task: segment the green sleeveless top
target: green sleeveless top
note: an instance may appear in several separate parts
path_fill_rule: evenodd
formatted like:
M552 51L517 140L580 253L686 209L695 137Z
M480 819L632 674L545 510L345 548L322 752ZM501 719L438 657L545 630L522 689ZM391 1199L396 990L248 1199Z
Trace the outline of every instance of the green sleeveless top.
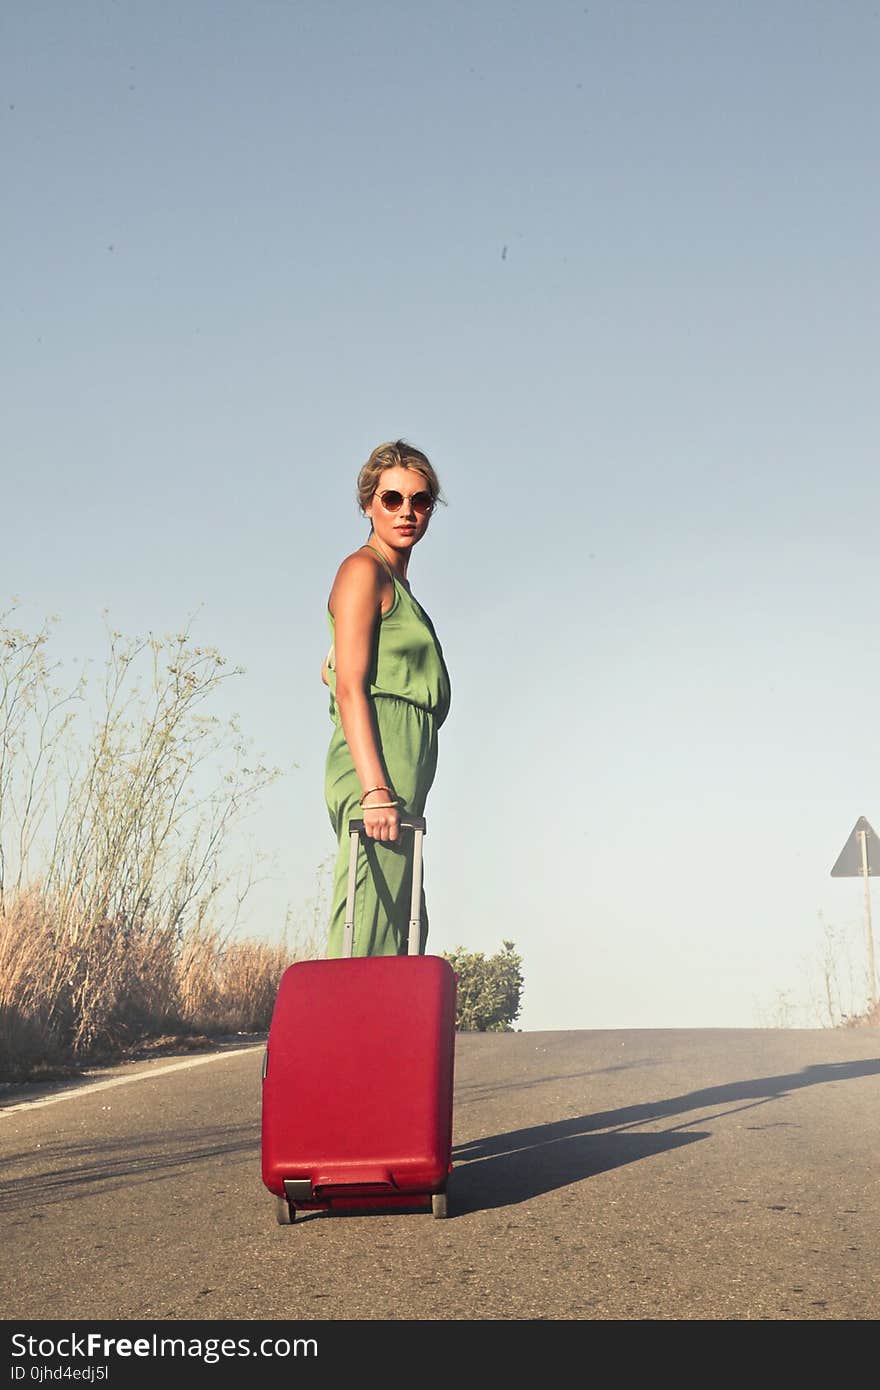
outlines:
M377 625L369 673L369 691L373 698L394 697L405 700L432 714L439 728L449 713L451 695L450 682L441 647L430 618L400 581L383 555L374 546L367 545L386 567L394 586L394 600ZM335 648L331 646L327 667L330 696L330 715L339 724L336 694ZM331 636L335 641L335 623L328 604L328 619Z

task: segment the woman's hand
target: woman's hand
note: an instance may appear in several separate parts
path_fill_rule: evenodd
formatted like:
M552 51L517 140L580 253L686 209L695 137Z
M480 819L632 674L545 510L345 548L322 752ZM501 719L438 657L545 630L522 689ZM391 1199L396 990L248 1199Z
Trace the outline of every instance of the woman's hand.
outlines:
M381 807L377 809L370 809L369 805L362 806L365 834L371 838L383 841L396 841L399 835L399 812L397 806L391 807ZM388 799L386 793L383 799Z

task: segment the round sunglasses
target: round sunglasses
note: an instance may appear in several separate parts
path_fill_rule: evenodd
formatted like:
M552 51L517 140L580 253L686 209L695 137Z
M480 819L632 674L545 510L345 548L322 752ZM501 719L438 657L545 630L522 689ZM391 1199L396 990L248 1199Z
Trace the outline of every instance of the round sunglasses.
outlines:
M434 505L434 499L428 491L420 491L410 495L409 500L415 513L421 516L430 515ZM381 504L386 511L393 513L399 511L405 499L404 495L396 490L387 490L376 494Z

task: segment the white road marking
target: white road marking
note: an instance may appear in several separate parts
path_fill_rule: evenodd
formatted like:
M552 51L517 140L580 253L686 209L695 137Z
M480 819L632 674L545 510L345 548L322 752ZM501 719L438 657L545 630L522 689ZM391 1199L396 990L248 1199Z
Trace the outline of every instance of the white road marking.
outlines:
M172 1072L208 1063L223 1058L263 1050L264 1044L201 1056L120 1077L112 1078L60 1092L50 1096L21 1102L5 1107L0 1102L0 1119L6 1116L23 1110L47 1106L98 1091L113 1088L133 1082L149 1079Z

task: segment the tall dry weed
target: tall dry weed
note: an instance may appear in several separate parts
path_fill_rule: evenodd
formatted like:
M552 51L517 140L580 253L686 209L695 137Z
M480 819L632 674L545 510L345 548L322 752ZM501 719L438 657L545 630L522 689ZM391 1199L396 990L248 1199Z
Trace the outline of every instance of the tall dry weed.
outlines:
M57 930L51 909L36 889L8 899L0 917L0 1079L20 1079L43 1069L117 1056L142 1040L159 1037L251 1033L268 1029L280 977L291 961L309 956L308 945L269 944L253 940L225 941L219 929L197 923L180 940L173 933L147 929L137 935L91 933L86 942L66 940ZM91 1003L87 1030L76 1011L76 1000L87 997Z
M229 669L216 649L194 645L188 628L173 637L129 640L112 631L100 694L90 705L83 680L66 691L55 684L57 666L48 658L49 623L32 635L10 625L11 612L0 616L0 1070L25 1065L40 1044L46 1057L90 1058L142 1034L184 1028L241 1030L241 1021L264 1018L270 983L276 986L281 949L246 943L229 946L211 924L229 911L224 895L234 887L235 913L248 889L240 890L241 864L229 864L229 835L278 771L251 757L236 719L222 721L212 709L222 685L242 672ZM77 739L76 706L93 710L88 736Z
M41 1061L47 1065L58 1064L66 1049L52 1018L51 1000L46 985L54 970L54 939L51 922L36 890L25 890L11 900L8 895L0 912L0 1076L13 1077L30 1070Z
M208 1034L222 1034L258 1032L268 1028L280 978L287 965L291 963L291 953L284 944L274 946L250 940L224 944L220 933L212 927L197 927L192 930L181 944L178 979L181 1018L184 1023Z

